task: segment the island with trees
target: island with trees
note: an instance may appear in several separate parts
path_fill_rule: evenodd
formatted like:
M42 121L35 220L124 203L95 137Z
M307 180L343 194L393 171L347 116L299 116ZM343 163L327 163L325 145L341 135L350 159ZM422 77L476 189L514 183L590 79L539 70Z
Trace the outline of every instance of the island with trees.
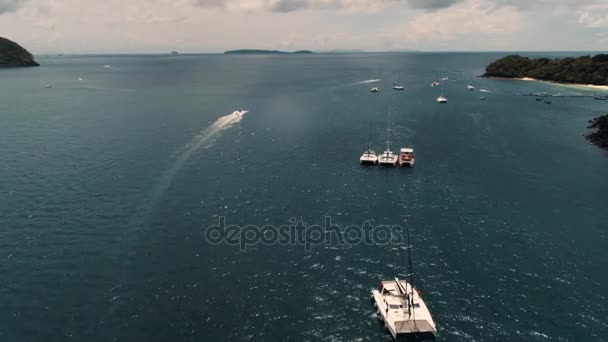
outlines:
M238 50L232 50L224 52L224 54L311 54L312 52L313 51L305 50L301 50L292 52L288 52L276 50L269 50L249 49L242 49Z
M487 66L486 71L483 77L514 78L531 78L546 81L564 83L595 85L608 85L608 54L601 54L593 56L584 56L576 58L567 58L557 59L541 58L533 59L517 55L511 55L500 59Z
M586 136L589 141L598 146L604 149L608 149L608 114L590 120L590 124L588 128L597 130L595 132L591 133Z
M32 54L18 44L6 38L0 37L0 67L17 67L40 66L33 58Z

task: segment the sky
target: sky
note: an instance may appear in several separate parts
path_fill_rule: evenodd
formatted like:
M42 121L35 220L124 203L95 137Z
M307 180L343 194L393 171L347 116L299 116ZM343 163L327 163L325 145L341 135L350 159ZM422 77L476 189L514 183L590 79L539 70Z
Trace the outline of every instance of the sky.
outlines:
M339 50L388 51L410 50L433 51L599 51L608 48L608 0L102 0L0 0L0 35L17 42L35 54L54 53L164 53L172 50L195 53L219 52L243 48L326 51Z

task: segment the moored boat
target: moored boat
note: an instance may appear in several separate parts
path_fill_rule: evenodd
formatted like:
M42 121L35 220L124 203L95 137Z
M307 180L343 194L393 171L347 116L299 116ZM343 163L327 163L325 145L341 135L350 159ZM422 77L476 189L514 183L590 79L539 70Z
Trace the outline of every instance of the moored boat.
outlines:
M380 87L374 86L376 87L373 87L369 90L372 92L377 93L375 92L380 92Z
M413 167L415 163L414 150L410 148L401 148L399 157L398 162L399 166L404 166Z

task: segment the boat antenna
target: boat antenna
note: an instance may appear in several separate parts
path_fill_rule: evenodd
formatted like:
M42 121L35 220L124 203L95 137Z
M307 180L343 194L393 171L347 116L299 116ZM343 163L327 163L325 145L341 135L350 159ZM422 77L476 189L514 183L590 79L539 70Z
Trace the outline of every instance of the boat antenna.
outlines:
M368 137L367 152L370 153L371 151L371 122L368 122Z
M391 150L390 149L390 122L391 110L391 106L389 103L389 110L387 124L387 151Z
M410 282L410 289L411 293L410 297L411 305L412 307L414 304L414 289L413 285L414 279L412 261L412 245L410 236L410 232L409 225L407 227L408 253L409 264ZM415 307L413 307L412 310L414 326L417 330L416 324L415 311Z

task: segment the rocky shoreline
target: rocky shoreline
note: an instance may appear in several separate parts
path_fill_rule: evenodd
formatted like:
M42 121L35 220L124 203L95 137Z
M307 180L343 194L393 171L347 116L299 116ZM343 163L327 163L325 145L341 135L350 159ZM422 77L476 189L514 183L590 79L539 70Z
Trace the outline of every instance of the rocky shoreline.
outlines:
M608 114L589 120L589 124L588 129L596 129L596 132L590 133L585 137L592 143L603 149L608 150Z
M15 67L23 67L40 66L34 59L32 54L18 44L12 41L2 37L0 37L0 68Z

